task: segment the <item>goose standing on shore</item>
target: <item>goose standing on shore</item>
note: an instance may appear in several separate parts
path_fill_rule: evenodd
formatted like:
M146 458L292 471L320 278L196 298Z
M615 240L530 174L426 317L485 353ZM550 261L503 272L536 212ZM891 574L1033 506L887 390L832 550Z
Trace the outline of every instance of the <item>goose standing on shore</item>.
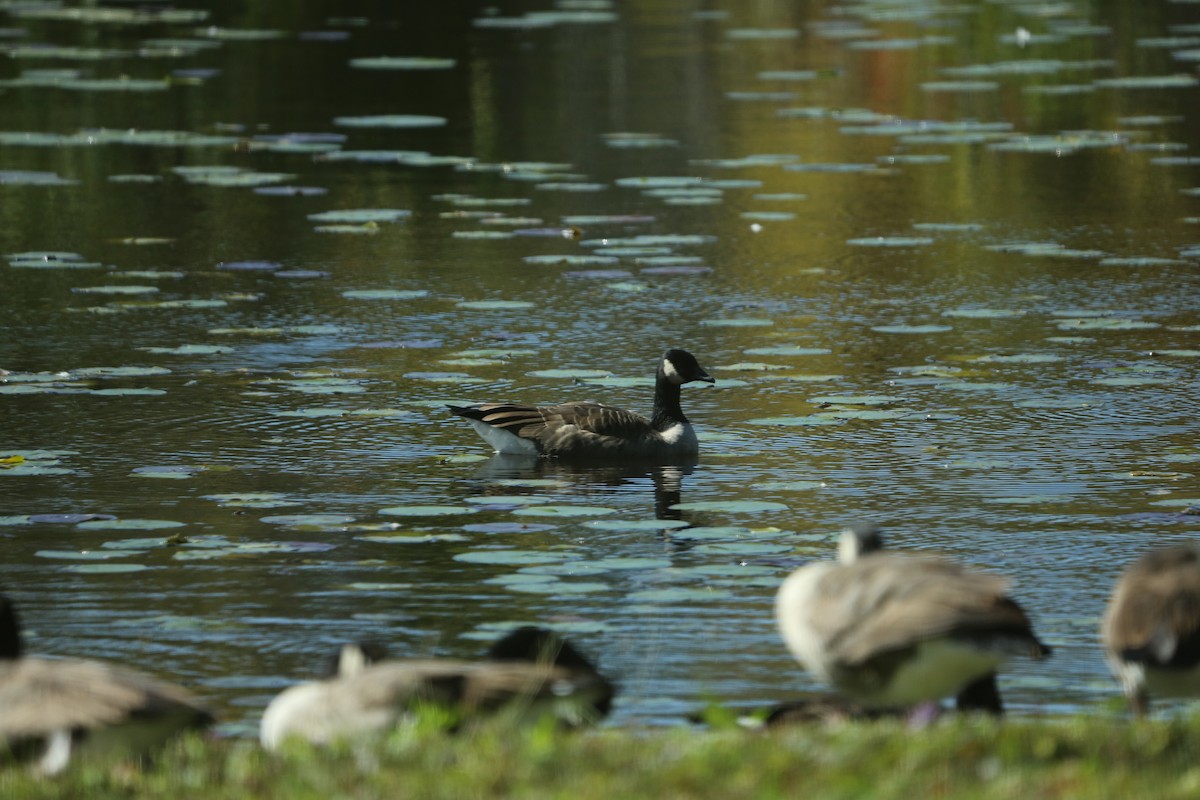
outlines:
M870 525L844 530L839 545L839 563L817 562L798 569L783 582L776 599L776 617L784 640L792 654L819 679L835 687L849 698L870 708L903 708L957 696L959 709L1002 713L1002 704L995 680L996 671L1013 655L1023 654L1039 660L1051 650L1037 639L1023 610L1006 593L1008 581L998 576L970 571L950 561L932 556L905 555L883 551L881 532Z
M131 756L140 756L158 746L171 734L209 725L214 719L192 694L183 688L107 662L76 659L50 659L23 655L19 623L13 603L0 594L0 763L7 755L33 760L37 771L45 775L63 771L73 758L117 760Z
M1200 547L1188 544L1155 549L1142 556L1126 570L1115 586L1101 626L1101 634L1108 663L1121 684L1135 716L1148 714L1150 693L1168 696L1200 696Z
M634 412L595 402L570 402L557 405L532 405L497 403L449 407L453 413L468 420L476 430L498 453L536 455L563 458L690 458L699 453L696 432L680 407L681 385L696 381L715 383L690 352L673 348L664 353L657 368L653 409L650 419Z
M277 750L284 740L295 737L320 746L347 737L383 733L413 718L416 709L429 704L448 710L456 723L506 711L533 718L549 715L570 727L597 721L609 713L615 689L574 646L550 631L526 625L494 643L485 660L432 659L374 660L354 644L343 648L336 673L326 679L290 687L269 703L260 724L260 741L266 749Z

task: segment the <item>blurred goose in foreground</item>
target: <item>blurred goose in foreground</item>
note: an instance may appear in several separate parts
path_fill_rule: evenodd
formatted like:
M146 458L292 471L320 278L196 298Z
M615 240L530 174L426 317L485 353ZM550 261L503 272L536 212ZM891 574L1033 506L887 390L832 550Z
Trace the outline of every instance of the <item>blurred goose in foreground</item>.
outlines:
M1149 695L1200 696L1200 548L1189 544L1155 549L1142 556L1129 567L1116 584L1102 623L1101 634L1108 663L1121 684L1135 715L1142 716L1149 712Z
M907 707L957 695L958 709L1003 713L994 673L1014 654L1039 659L1048 655L1051 649L1037 639L1024 612L1006 593L1008 581L999 576L973 572L942 558L882 552L882 536L876 527L860 526L843 531L839 547L839 563L813 563L798 569L783 582L776 599L776 617L784 640L792 654L809 670L854 701L870 708Z
M22 655L19 621L13 603L0 594L0 761L6 755L33 760L37 771L50 775L64 770L73 758L114 759L143 755L177 732L207 726L214 719L186 689L119 666L92 660L42 658Z
M698 452L698 437L680 406L681 385L696 381L714 383L714 379L702 368L690 352L672 348L664 353L657 368L653 409L650 419L637 413L594 402L572 402L548 406L495 403L449 408L454 414L466 418L480 435L500 453L550 456L562 458L669 458L694 457Z
M384 660L373 664L357 645L344 646L336 674L324 680L297 685L285 690L270 703L261 720L260 739L265 748L275 750L288 738L299 738L318 745L353 736L384 732L411 719L417 707L431 705L448 709L458 720L465 721L495 712L513 712L518 716L554 716L569 727L600 720L609 712L615 688L569 643L548 630L527 626L508 634L492 646L485 661L443 659Z

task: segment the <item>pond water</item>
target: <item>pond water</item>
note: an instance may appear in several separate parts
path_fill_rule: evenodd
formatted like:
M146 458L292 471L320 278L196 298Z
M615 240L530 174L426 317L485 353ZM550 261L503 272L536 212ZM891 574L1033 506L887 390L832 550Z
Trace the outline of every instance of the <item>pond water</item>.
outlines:
M537 621L571 634L622 687L613 722L671 724L710 700L767 704L816 687L786 653L771 619L774 590L792 567L831 555L837 528L856 519L882 523L896 548L939 551L1015 578L1014 591L1057 654L1048 663L1018 665L1001 682L1012 710L1027 715L1093 708L1115 694L1095 633L1114 576L1146 546L1195 536L1198 527L1197 366L1200 361L1199 5L1191 3L562 3L558 5L340 3L198 4L190 11L124 5L0 3L0 368L0 585L18 601L35 651L116 659L177 677L213 700L231 733L251 731L266 700L347 639L381 639L398 655L474 655L507 624ZM594 399L648 411L655 360L672 345L692 350L718 382L683 393L703 449L694 468L589 468L496 459L446 403Z

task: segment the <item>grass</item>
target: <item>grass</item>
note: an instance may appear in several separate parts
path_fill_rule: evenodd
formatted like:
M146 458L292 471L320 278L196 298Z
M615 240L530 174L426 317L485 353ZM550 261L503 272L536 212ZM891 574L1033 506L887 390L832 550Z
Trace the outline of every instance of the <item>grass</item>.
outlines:
M1195 798L1200 794L1200 716L1135 723L1121 716L1092 715L1061 719L991 721L972 718L946 718L921 731L911 731L896 721L845 724L837 727L809 726L760 734L735 728L630 730L613 728L567 735L545 725L522 729L496 725L453 736L423 729L402 729L379 741L350 743L321 751L299 744L273 756L248 740L208 740L194 735L171 744L148 766L80 765L55 778L36 778L22 767L0 768L0 798L169 798L173 800L280 798L303 800L310 798L569 798L573 800L618 800L626 798L933 798Z

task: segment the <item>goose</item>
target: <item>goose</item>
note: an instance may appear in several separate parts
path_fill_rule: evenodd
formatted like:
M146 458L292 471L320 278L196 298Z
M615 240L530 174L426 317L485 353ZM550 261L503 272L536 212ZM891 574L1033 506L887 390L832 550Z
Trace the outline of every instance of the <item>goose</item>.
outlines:
M48 776L62 772L73 759L118 759L145 754L173 734L209 725L214 718L187 689L114 664L91 660L42 658L23 654L19 621L13 602L0 593L0 753L31 760L35 771Z
M653 408L650 419L634 412L595 402L569 402L557 405L529 405L506 403L488 403L465 406L449 406L451 412L468 420L479 434L499 453L548 456L562 458L692 458L699 452L696 432L680 407L681 385L696 381L716 383L690 352L672 348L664 353L657 367Z
M443 659L385 660L375 662L356 645L343 646L336 673L322 680L292 686L273 699L262 716L259 739L267 750L277 750L286 739L297 738L319 746L344 738L385 732L413 718L415 709L425 704L446 708L456 720L467 721L505 710L532 716L551 715L570 727L598 721L610 711L614 688L573 645L546 629L525 625L496 642L482 661Z
M823 562L803 566L785 579L776 597L776 617L782 637L793 656L819 679L833 686L853 701L870 708L897 708L932 703L956 694L958 710L1002 713L1003 708L994 674L1012 655L1025 654L1036 660L1050 655L1050 648L1038 640L1024 611L1006 594L1007 580L995 575L972 572L948 560L927 556L910 556L883 551L882 533L875 526L859 525L842 532L837 563Z
M1200 695L1200 548L1191 544L1152 549L1128 567L1115 585L1101 625L1101 635L1108 664L1121 684L1135 715L1144 716L1149 712L1149 693L1168 696Z

